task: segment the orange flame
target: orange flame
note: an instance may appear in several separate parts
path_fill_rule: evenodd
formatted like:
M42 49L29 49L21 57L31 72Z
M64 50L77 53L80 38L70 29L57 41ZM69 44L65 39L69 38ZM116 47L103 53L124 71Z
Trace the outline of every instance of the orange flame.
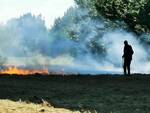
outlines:
M20 69L16 67L8 67L8 68L0 71L0 74L5 74L14 75L12 74L17 75L32 75L37 74L48 75L49 73L48 69L43 69L37 70L33 69L35 70Z

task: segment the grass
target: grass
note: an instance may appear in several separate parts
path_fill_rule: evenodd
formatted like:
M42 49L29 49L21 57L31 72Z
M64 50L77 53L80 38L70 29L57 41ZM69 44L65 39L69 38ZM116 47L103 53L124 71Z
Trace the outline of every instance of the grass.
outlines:
M20 102L15 102L8 100L0 100L0 112L3 113L79 113L79 111L74 112L66 109L60 108L55 108L51 106L46 102L45 104L45 102L41 104L36 104L23 102L19 101Z
M150 75L135 75L130 77L118 76L105 76L107 75L101 76L59 76L36 76L27 76L23 77L13 76L0 76L0 99L8 99L14 101L22 100L27 103L32 103L39 104L44 102L41 100L44 100L56 108L63 108L68 109L71 111L78 111L82 112L86 111L102 113L150 113Z

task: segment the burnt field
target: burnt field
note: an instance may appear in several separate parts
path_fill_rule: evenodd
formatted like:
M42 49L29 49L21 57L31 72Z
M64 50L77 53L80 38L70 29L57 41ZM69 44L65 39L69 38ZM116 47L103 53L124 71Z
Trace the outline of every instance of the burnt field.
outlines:
M48 102L53 106L59 108L64 108L69 109L73 111L84 111L88 110L92 112L105 113L146 113L150 112L150 75L133 75L129 77L115 75L87 76L81 76L83 75L75 76L42 76L38 75L32 76L19 76L11 75L13 76L4 75L0 75L0 99L7 99L15 101L21 100L30 103L30 102L35 103L42 103L42 99Z

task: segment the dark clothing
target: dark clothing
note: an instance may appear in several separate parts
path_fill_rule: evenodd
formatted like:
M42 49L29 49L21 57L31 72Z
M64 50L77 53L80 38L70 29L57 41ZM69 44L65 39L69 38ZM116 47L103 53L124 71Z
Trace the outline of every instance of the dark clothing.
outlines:
M123 64L124 72L125 76L127 74L126 70L128 70L128 75L130 75L130 65L132 60L132 56L134 52L131 46L127 44L125 44L123 57L124 59L124 66Z
M128 70L128 75L130 75L130 68L131 60L128 60L124 59L124 66L123 64L124 72L125 76L127 73L126 71Z

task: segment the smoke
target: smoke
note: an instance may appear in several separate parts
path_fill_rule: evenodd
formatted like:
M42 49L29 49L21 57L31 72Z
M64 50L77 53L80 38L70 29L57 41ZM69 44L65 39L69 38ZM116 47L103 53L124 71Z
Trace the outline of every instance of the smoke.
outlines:
M118 73L122 73L122 64L123 44L124 40L128 40L129 44L131 44L135 53L133 57L132 68L133 72L138 73L149 73L149 52L141 42L137 36L122 29L118 23L119 27L114 27L111 22L106 21L103 17L101 19L97 18L92 18L89 13L88 9L81 9L76 7L68 9L63 18L58 18L55 22L54 26L50 29L46 28L44 20L42 20L41 16L35 16L29 13L17 18L12 19L8 21L5 25L0 25L0 55L7 60L3 60L3 64L8 65L22 66L30 68L38 68L44 66L48 67L49 71L64 72L68 73L95 74ZM147 66L142 69L141 65Z
M108 46L105 47L107 47L107 51L106 62L110 62L109 63L113 64L113 66L118 67L122 67L123 61L121 60L123 53L124 43L123 45L124 40L128 40L129 43L132 47L134 51L132 64L131 66L133 71L131 72L138 73L148 73L150 72L148 68L150 65L150 64L148 60L148 53L144 47L140 42L140 40L138 40L136 36L131 33L128 33L122 30L116 30L112 32L110 32L108 33L103 36L103 43ZM141 65L147 66L143 68L142 68Z

